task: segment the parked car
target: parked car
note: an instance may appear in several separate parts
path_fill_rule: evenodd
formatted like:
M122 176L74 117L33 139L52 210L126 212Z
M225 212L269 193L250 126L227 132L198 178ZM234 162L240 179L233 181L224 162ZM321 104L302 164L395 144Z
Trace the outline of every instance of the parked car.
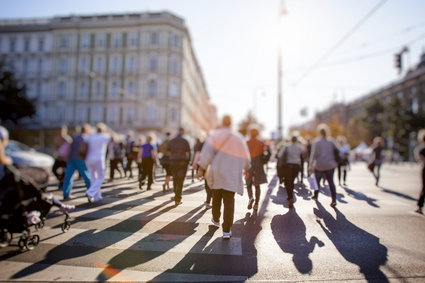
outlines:
M44 153L36 151L36 150L20 142L14 140L10 140L5 150L7 156L11 157L15 166L20 167L32 167L41 168L47 171L47 172L51 172L51 169L54 163L53 157Z

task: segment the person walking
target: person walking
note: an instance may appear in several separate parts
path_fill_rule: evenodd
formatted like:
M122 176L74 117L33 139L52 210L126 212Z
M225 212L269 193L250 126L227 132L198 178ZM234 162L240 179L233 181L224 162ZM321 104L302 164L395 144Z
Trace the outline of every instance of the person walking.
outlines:
M246 143L241 134L235 132L231 129L232 123L231 116L225 115L222 121L222 127L214 131L210 136L202 148L197 177L201 178L205 175L208 184L212 190L212 226L220 227L221 206L223 203L223 222L222 226L223 232L223 239L229 239L232 235L231 228L233 224L235 202L234 197L235 193L243 195L244 188L242 175L244 174L247 179L247 174L251 164L249 151ZM208 167L208 173L204 172Z
M297 136L293 136L291 139L291 144L287 145L284 149L283 155L286 160L284 161L285 167L286 172L284 181L285 187L287 193L288 207L293 208L294 201L294 197L293 193L295 180L298 175L301 168L301 164L303 159L305 155L305 151L303 147L299 144Z
M67 128L68 127L64 126L59 129L58 136L55 142L56 144L55 160L52 168L52 172L59 182L58 189L61 190L64 182L65 176L65 170L67 165L67 161L69 157L72 139L67 133Z
M92 182L90 188L85 192L89 202L94 202L102 200L101 187L105 177L105 169L106 171L105 161L108 143L110 142L110 136L107 132L107 126L103 123L98 123L96 126L96 133L89 136L87 140L88 148L86 160L87 166L90 172L91 180Z
M338 164L338 183L339 185L343 184L343 186L346 186L346 182L347 172L349 168L350 164L349 162L350 148L344 136L339 136L337 139L337 145L339 152L340 161Z
M118 166L120 163L125 173L125 169L123 165L122 154L122 147L117 138L116 135L113 134L108 145L108 158L110 162L110 177L109 181L114 181L115 171L118 171L122 179L123 175L123 174Z
M147 136L146 143L142 144L140 147L141 165L142 169L142 173L139 180L139 189L141 189L145 182L146 177L148 178L147 189L147 190L151 190L151 186L153 182L153 169L157 159L156 150L154 146L152 144L153 139L152 136Z
M162 183L163 192L170 189L169 187L169 183L172 177L172 173L170 167L170 153L168 150L168 145L170 141L170 133L166 132L165 136L165 140L163 141L159 147L159 151L161 154L160 163L163 168L164 168L165 172L165 180L163 184Z
M137 162L137 153L139 152L134 149L138 147L136 146L135 141L133 137L133 132L130 132L127 134L125 147L126 165L126 170L129 174L129 179L133 178L132 166L133 162Z
M63 195L63 199L66 200L70 199L70 194L73 187L73 173L77 170L84 181L86 188L90 188L91 184L88 170L84 159L85 159L87 151L86 148L87 139L90 133L91 129L89 124L85 123L81 126L81 133L76 135L72 137L72 139L69 156L65 172L64 182L62 187Z
M183 136L185 132L184 128L180 128L177 136L170 141L167 149L170 154L170 163L173 179L173 184L175 196L174 195L175 206L181 204L183 186L185 178L187 173L188 165L191 159L191 151L189 143Z
M329 185L332 200L330 206L333 207L337 206L336 199L336 190L333 178L334 174L334 171L337 166L336 156L335 155L339 153L337 148L333 141L329 137L329 127L325 124L320 124L318 127L318 131L320 136L314 141L312 145L312 149L310 157L310 162L309 175L314 171L314 172L318 186L322 178L326 179ZM312 199L318 201L318 196L319 190L315 190Z
M380 175L380 171L382 164L384 160L384 156L383 149L384 142L383 138L378 136L373 139L372 152L370 156L368 167L368 168L373 175L376 181L375 185L377 186L379 185Z
M251 165L246 182L247 182L247 190L249 199L247 209L251 209L258 210L259 201L261 192L260 187L261 184L267 183L267 178L264 169L264 164L262 158L263 153L267 150L267 146L259 138L258 140L259 133L258 129L254 128L249 130L250 138L247 142L247 144L250 154L251 161ZM254 199L252 187L255 186L255 197Z
M415 151L415 155L418 162L422 163L422 189L419 196L418 203L417 201L418 209L415 211L418 213L423 214L423 209L425 198L425 129L418 132L418 139L421 143L416 147Z

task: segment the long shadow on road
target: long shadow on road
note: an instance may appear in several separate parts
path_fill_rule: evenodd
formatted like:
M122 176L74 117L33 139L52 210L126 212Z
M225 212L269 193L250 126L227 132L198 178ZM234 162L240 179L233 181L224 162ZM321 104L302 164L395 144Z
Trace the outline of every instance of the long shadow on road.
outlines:
M313 252L316 244L321 248L324 244L320 240L313 236L309 241L306 238L306 226L294 208L289 210L286 214L274 216L271 222L271 226L272 232L276 241L282 250L283 252L293 254L293 262L298 271L303 274L310 274L314 265L308 255Z
M380 243L379 238L358 227L351 222L336 208L336 218L333 217L323 206L320 202L316 202L318 209L314 208L314 214L319 218L317 221L325 233L335 246L339 253L349 262L355 264L359 267L360 271L368 282L389 282L385 274L380 269L380 265L385 265L387 261L388 251L386 247Z

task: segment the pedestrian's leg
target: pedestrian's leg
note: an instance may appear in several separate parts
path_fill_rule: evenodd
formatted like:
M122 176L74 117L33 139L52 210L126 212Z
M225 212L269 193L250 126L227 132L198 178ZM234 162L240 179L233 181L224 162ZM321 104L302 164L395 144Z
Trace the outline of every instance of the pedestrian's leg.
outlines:
M206 180L204 180L204 184L206 192L206 202L207 204L211 204L212 195L212 191L208 184Z
M252 209L254 204L254 200L252 188L253 184L252 179L252 172L250 172L249 175L247 182L247 190L249 199L248 202L247 209Z
M78 159L74 159L78 171L80 175L83 179L87 188L89 188L91 184L90 175L89 171L84 160Z
M332 203L335 203L336 205L336 188L334 182L334 169L329 170L325 171L325 177L329 185L330 191L331 193Z
M425 165L422 170L422 190L419 197L417 204L420 209L421 211L424 205L425 197Z
M60 161L57 159L56 158L52 167L52 172L59 182L60 180L60 175L59 177L60 173L59 175L58 170L60 167Z
M255 205L257 205L258 206L260 198L261 191L260 190L260 185L255 185Z
M115 161L116 160L112 159L110 161L110 180L112 181L114 178L114 173Z
M94 198L97 192L97 191L95 187L97 179L97 171L94 162L87 162L87 166L90 173L91 184L89 188L86 191L86 193L89 197Z
M147 190L150 190L153 182L153 168L154 164L153 159L151 159L151 158L147 160L147 171L148 181Z
M222 223L223 232L226 233L230 232L231 228L233 224L234 216L234 197L235 193L229 191L223 190L222 195L223 193L223 202L224 206L223 215L223 225Z
M213 221L216 222L220 222L221 210L222 196L222 189L213 189L212 192L212 211Z
M322 178L323 174L323 172L318 170L314 170L314 172L316 180L318 186L318 190L314 190L314 193L313 198L317 200L318 198L318 196L320 188L320 182Z
M343 184L345 187L346 183L347 170L347 166L344 166L343 169Z
M70 159L67 165L65 172L64 185L63 183L62 189L63 193L63 197L65 198L69 197L70 192L73 186L73 175L76 169L73 159Z
M338 166L337 168L338 172L338 184L341 185L341 170L342 168L341 167L343 166L339 165Z

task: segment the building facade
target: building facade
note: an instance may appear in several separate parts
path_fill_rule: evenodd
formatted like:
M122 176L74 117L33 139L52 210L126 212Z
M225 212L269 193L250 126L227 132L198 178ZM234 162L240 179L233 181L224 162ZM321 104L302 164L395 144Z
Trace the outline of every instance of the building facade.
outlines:
M194 136L216 127L217 117L216 108L211 104L204 78L193 49L189 32L183 19L167 12L151 13L117 14L57 17L44 19L28 19L0 20L0 55L5 69L14 72L14 78L26 85L27 96L37 99L37 116L23 123L24 128L38 130L54 129L64 125L74 126L84 122L94 123L103 121L114 130L121 133L131 130L141 133L154 131L159 134L183 126Z

